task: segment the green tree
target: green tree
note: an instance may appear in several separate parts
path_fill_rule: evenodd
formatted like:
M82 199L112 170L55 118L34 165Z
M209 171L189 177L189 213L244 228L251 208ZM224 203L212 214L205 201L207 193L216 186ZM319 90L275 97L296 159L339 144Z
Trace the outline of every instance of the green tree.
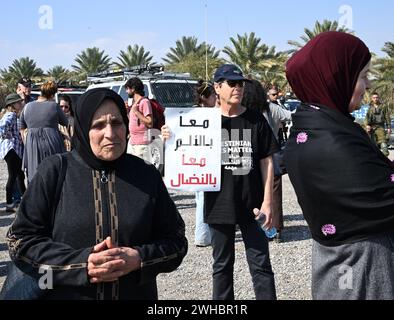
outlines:
M383 51L391 58L394 58L394 43L392 42L386 42L382 50Z
M129 45L126 50L126 51L121 50L119 55L118 58L119 62L116 62L115 65L123 69L128 68L130 68L139 65L145 65L150 64L153 58L149 51L145 51L144 47L143 46L139 47L138 45L134 45L134 46Z
M369 92L376 91L379 93L383 100L391 109L392 114L394 114L394 42L386 42L384 48L381 50L388 54L386 57L380 58L373 56L372 63L372 74L374 79L372 83L372 90Z
M84 76L81 77L80 73L76 71L69 71L69 76L67 82L70 85L74 85L78 86L83 85L87 85L86 77Z
M166 63L166 70L176 72L185 72L190 73L192 77L206 79L211 77L214 71L219 65L223 63L223 60L219 58L220 51L216 50L216 48L211 45L203 42L199 45L196 37L184 37L180 40L176 41L176 48L170 48L170 52L167 54L167 58L162 58Z
M295 48L291 50L289 50L289 53L293 53L299 50L300 49L308 42L319 34L323 32L330 31L336 31L340 32L353 33L349 29L344 27L340 27L337 21L324 20L321 24L319 21L315 21L315 25L313 30L311 30L307 28L304 29L304 33L305 34L300 37L302 41L302 42L291 40L287 41L289 42L287 43Z
M111 58L106 54L104 50L102 51L96 47L88 48L77 55L76 60L75 58L76 65L72 65L72 67L78 74L81 79L86 78L87 74L103 72L109 70L111 66Z
M175 45L177 46L169 48L170 52L166 54L166 58L161 59L169 65L178 63L189 54L197 52L198 48L197 42L198 42L197 38L193 37L188 37L184 36L181 40L177 40Z
M181 40L177 40L175 47L170 48L170 52L167 53L166 58L162 58L164 62L169 65L173 65L182 62L182 60L190 54L194 54L197 56L205 56L206 52L208 53L208 56L214 59L218 58L220 51L216 51L216 49L210 45L206 46L205 42L198 44L198 39L194 37L188 37L184 36Z
M32 79L39 77L43 77L44 73L42 69L37 67L36 62L28 57L24 57L19 59L15 59L12 64L12 65L7 68L0 70L0 77L4 85L12 91L14 90L17 84L18 79L25 77Z
M277 57L263 60L258 64L257 69L257 73L256 77L261 81L264 87L268 90L273 86L277 86L279 88L283 90L287 90L288 84L285 72L285 67L288 56L287 54L282 52L283 53L278 53Z
M275 47L270 47L264 44L261 44L261 39L255 36L254 32L249 33L251 34L237 35L236 39L231 36L230 40L233 44L233 48L227 46L222 50L229 58L229 62L239 66L247 76L255 76L264 67L268 64L273 64L275 59L279 58L280 54L275 52Z
M209 80L212 76L214 72L224 61L218 58L208 57L208 64L205 57L199 54L194 53L190 53L179 62L166 66L166 70L179 73L183 72L188 73L194 78L205 79Z
M63 67L59 65L57 65L47 71L47 75L52 78L53 78L55 82L60 83L68 81L70 77L70 73L69 70L68 70Z

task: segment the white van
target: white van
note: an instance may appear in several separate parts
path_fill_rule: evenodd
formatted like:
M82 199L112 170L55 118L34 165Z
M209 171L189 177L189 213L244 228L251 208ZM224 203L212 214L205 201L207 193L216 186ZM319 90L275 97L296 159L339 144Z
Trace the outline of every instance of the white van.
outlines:
M118 93L127 104L131 107L132 101L128 96L125 87L127 80L133 77L139 77L144 85L144 90L145 94L148 98L157 100L164 108L181 107L193 107L195 104L195 91L199 81L191 78L189 74L181 73L165 73L162 66L138 66L131 69L111 72L106 72L89 76L87 80L89 84L87 91L96 88L108 88ZM150 145L151 161L160 172L164 176L164 150L162 141L155 141Z
M56 93L55 98L56 103L59 103L60 99L62 95L68 95L70 98L72 102L72 106L76 106L80 96L87 90L83 88L60 88L62 87L58 88L58 92ZM35 101L40 96L41 92L38 90L33 89L31 92L31 96Z
M198 81L193 79L181 78L175 76L155 75L132 75L120 80L111 80L112 77L106 78L88 77L88 81L90 84L87 89L88 90L95 88L102 88L102 87L111 89L116 92L122 97L124 101L128 101L128 96L124 86L128 79L134 76L136 76L140 78L144 85L144 90L147 97L151 99L156 99L164 108L179 107L192 107L195 103L195 98L194 94L196 86L198 85ZM106 81L107 79L111 81Z

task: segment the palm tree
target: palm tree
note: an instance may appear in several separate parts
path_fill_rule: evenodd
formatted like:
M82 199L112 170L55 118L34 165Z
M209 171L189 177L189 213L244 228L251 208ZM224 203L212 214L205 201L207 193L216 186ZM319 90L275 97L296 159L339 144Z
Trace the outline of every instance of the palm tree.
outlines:
M203 42L199 45L196 37L184 37L180 40L176 40L176 48L170 48L170 52L167 54L167 58L162 58L166 63L166 70L177 72L188 72L194 77L208 80L218 66L223 63L223 60L219 58L220 51L216 50L216 48L211 45Z
M219 58L220 50L215 50L217 49L213 46L204 42L200 44L199 49L197 53L200 56L206 57L206 56L210 59L217 59Z
M222 50L229 58L229 62L238 65L246 75L251 76L255 75L260 70L269 65L274 64L274 60L278 58L281 54L275 52L275 47L270 47L264 44L260 44L261 40L260 38L256 37L254 31L248 35L246 32L243 36L237 35L237 39L230 38L234 48L226 47Z
M153 58L153 56L151 56L149 51L145 51L144 47L143 46L139 47L138 45L134 45L134 46L129 45L126 50L126 51L121 50L119 55L118 57L119 63L115 63L115 65L123 69L131 68L131 67L139 65L146 65L150 64Z
M12 90L16 87L18 79L25 77L32 79L38 77L42 77L44 73L42 69L37 67L36 62L28 57L24 57L19 59L15 59L10 67L7 69L0 70L0 76L2 81L6 87Z
M382 50L383 51L388 54L388 55L390 58L394 58L394 43L392 42L386 42Z
M80 73L76 71L69 71L69 76L67 82L68 83L71 85L75 85L77 86L82 85L86 85L86 77L81 77Z
M377 91L394 113L394 43L390 42L387 42L382 50L387 53L388 57L378 58L373 55L372 64L372 73L375 79L372 86L373 91Z
M52 78L53 78L55 82L60 83L64 82L68 80L69 80L70 74L69 70L68 70L63 67L59 65L57 65L47 71L47 75Z
M259 44L261 40L260 38L256 38L253 31L249 36L245 33L244 37L237 34L237 40L232 37L230 39L234 47L234 49L227 46L224 47L223 51L229 58L229 62L238 65L242 69L245 74L250 74L253 68L255 69L260 59L261 53Z
M85 78L88 74L97 73L103 72L108 70L111 66L111 58L105 54L104 50L102 51L96 47L88 48L80 53L75 60L77 64L72 66L73 69L78 72L78 73L81 78Z
M288 85L288 84L285 72L285 67L288 57L287 53L279 52L277 57L260 61L257 67L257 73L256 77L263 83L264 87L268 90L273 86L277 86L279 88L285 89Z
M176 47L174 47L170 48L170 52L166 54L166 58L161 59L166 63L170 65L175 64L180 62L187 56L192 53L196 53L201 52L206 48L202 48L202 45L198 45L197 43L198 41L196 37L189 37L183 36L181 40L177 40L176 43Z
M172 64L166 66L166 70L173 72L182 72L189 73L194 78L204 79L209 80L213 74L216 69L224 62L222 59L209 56L206 61L206 57L199 54L194 53L190 53L185 57L180 62Z
M311 30L307 28L303 29L305 34L300 37L302 39L302 43L292 40L288 40L288 44L294 47L294 49L288 51L290 54L295 52L302 48L304 45L319 34L323 32L330 31L337 31L339 32L354 33L345 27L339 27L339 25L337 21L324 20L321 24L319 21L315 21L315 25L313 30Z

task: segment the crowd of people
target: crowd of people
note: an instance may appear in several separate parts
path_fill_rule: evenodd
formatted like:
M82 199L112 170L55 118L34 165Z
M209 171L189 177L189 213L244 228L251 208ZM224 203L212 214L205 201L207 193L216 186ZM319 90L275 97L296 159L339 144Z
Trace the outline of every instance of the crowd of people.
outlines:
M312 277L312 295L314 299L394 299L394 164L387 157L384 133L380 128L389 129L390 117L387 108L383 108L378 95L374 92L366 121L367 133L350 114L359 108L365 93L370 87L368 77L371 55L366 45L354 35L337 32L326 32L317 36L289 59L286 66L287 79L301 104L293 113L285 108L277 87L273 86L267 91L259 81L245 77L240 69L231 63L217 67L212 82L201 80L196 89L196 107L216 107L221 111L222 146L232 142L247 143L249 151L237 154L243 174L237 174L221 165L221 191L196 192L196 222L194 245L201 247L211 247L213 259L212 270L212 300L234 300L235 232L241 232L256 299L276 300L275 279L269 256L269 242L263 230L275 227L278 231L274 241L281 242L284 230L282 200L282 174L288 173L313 238ZM13 202L16 182L23 197L16 216L7 234L10 256L18 268L37 281L40 277L39 268L53 271L53 289L44 291L41 299L158 299L156 276L160 273L173 271L180 265L188 250L184 223L157 170L148 161L149 130L152 126L152 108L139 78L130 78L124 86L132 102L128 109L119 94L104 88L92 89L83 94L75 107L67 97L55 102L56 84L50 81L42 85L40 98L34 102L30 97L28 79L20 79L16 93L7 96L0 123L0 155L6 161L9 175L6 187L6 211L16 210ZM351 285L342 281L344 266L352 270ZM166 125L162 127L162 140L169 139L173 131ZM222 160L229 156L229 150L222 148ZM289 136L285 125L290 120L292 124ZM24 184L24 171L27 175L28 187ZM257 223L264 216L263 226Z

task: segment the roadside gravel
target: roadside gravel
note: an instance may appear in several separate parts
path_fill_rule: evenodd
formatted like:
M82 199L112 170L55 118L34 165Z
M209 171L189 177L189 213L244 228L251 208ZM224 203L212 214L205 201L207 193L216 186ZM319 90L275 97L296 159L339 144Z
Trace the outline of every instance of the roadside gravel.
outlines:
M292 187L286 175L283 180L283 204L285 216L285 230L283 234L283 242L279 244L271 242L270 247L271 262L274 270L278 299L301 300L310 299L310 277L311 245L310 234L299 207ZM211 291L212 283L211 279L212 251L211 247L200 248L194 247L194 229L195 223L194 214L195 208L194 193L171 193L174 200L186 224L186 234L189 241L189 251L180 267L172 273L158 275L159 298L165 300L169 299L178 300L198 300L211 299ZM0 278L0 287L4 281L8 264L10 260L5 241L5 234L14 217L14 213L10 215L5 213L5 187L7 176L7 171L5 162L1 160L0 165ZM234 277L235 285L235 296L237 300L245 300L254 299L252 283L247 264L241 235L237 233L236 244L236 257Z
M285 224L285 229L283 233L283 241L279 243L269 242L271 262L275 275L276 286L278 299L287 300L306 300L311 299L310 289L311 265L311 240L309 230L303 217L293 189L287 175L283 179L283 204ZM189 241L189 251L179 269L169 274L162 274L158 277L159 295L161 299L207 300L211 299L212 285L211 271L212 267L212 247L197 248L194 244L194 230L195 222L194 215L195 205L193 193L178 193L172 195L186 224L186 234ZM247 263L241 234L237 233L235 246L236 254L234 272L234 281L235 299L240 300L249 300L255 298L251 279Z

